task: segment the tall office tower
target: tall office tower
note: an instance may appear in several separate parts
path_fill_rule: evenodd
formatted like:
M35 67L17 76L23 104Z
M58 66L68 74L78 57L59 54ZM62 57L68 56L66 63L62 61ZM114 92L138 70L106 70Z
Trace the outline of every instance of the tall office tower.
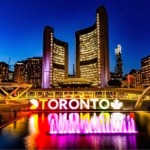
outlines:
M25 65L24 61L18 61L14 66L14 81L21 84L21 83L25 83Z
M34 58L29 58L26 60L19 62L16 63L14 67L14 81L18 83L27 83L32 84L32 87L37 88L41 87L42 79L42 57L32 57Z
M42 79L42 57L32 57L34 58L29 58L26 60L25 61L25 82L28 83L32 84L32 87L36 88L40 88L41 87Z
M54 37L54 30L50 27L46 26L44 29L43 46L43 58L42 75L42 88L51 88L57 86L57 82L59 82L68 77L68 43L64 42L59 40Z
M107 14L106 10L104 6L101 6L97 9L96 14L96 23L93 25L85 29L80 30L76 32L76 77L79 77L88 79L94 83L92 84L98 87L106 87L108 84L110 72L109 69L109 55L108 36L108 25Z
M4 62L0 62L0 82L5 80L9 80L8 79L9 65L8 64Z
M116 62L115 71L117 78L118 78L122 79L123 75L123 67L121 53L121 45L120 46L119 43L115 49L115 54Z
M147 56L141 59L141 63L142 77L142 84L143 82L142 86L144 87L146 87L150 86L150 55Z

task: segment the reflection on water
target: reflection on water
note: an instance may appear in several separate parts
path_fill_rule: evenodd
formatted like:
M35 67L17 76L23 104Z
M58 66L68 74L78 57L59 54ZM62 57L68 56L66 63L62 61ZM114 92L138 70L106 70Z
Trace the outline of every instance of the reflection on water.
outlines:
M49 135L39 134L37 135L29 136L25 139L26 143L26 148L29 149L70 149L111 149L121 150L122 149L127 149L131 148L132 149L136 149L136 136L134 135L127 135L129 136L123 135L124 136L118 135L85 135L73 134L65 135L67 134L61 135Z
M136 117L134 113L36 113L24 118L23 118L12 124L2 129L0 133L0 149L18 149L16 148L23 149L62 149L114 149L118 150L125 149L146 149L150 148L150 142L149 144L150 139L147 135L136 132L137 129L134 121Z
M36 114L32 116L29 120L29 126L31 130L30 130L32 133L39 130L38 128L41 128L41 124L42 126L44 122L44 127L47 125L48 130L46 131L51 134L56 134L76 133L80 133L84 134L91 133L135 133L136 131L135 123L134 120L130 114L114 113L98 113L100 114L92 113L94 114L86 113L51 113L46 116L45 118L43 113L40 120L40 117L38 120L38 115Z
M22 139L22 137L26 136L28 134L27 131L28 121L27 123L27 118L23 118L11 124L6 127L5 127L2 129L0 129L0 149L5 149L20 148L24 147L24 143Z
M150 114L146 112L142 111L144 112L140 111L142 112L136 112L136 119L138 124L140 124L140 131L142 131L147 132L150 136Z
M118 149L116 150L129 148L136 149L136 133L136 129L134 119L134 114L110 113L50 113L48 114L42 113L40 114L36 114L32 115L29 119L29 135L25 139L27 149L31 149L35 148L40 149L51 149L55 148L60 149L70 148L83 149L88 149L90 148L95 149L104 148Z

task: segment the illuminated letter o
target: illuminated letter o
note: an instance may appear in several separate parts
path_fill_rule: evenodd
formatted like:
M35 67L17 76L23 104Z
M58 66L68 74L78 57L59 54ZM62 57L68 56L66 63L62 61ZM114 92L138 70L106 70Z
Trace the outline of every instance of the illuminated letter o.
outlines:
M69 107L72 109L77 109L79 106L80 105L78 100L74 99L71 99L69 102ZM72 106L72 102L76 102L76 106Z
M103 109L108 109L109 107L109 101L106 99L101 99L99 102L99 106ZM103 104L101 103L106 102L106 106L101 105Z
M50 101L49 99L48 106L50 109L54 109L58 108L58 104L59 105L57 100L55 99L51 99ZM55 102L56 105L52 107L51 104L53 102Z

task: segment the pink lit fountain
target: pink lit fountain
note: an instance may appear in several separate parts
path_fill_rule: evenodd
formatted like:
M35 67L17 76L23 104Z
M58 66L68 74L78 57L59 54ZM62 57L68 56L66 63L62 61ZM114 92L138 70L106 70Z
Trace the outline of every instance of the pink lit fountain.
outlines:
M137 133L136 128L135 122L133 118L128 114L116 113L102 113L98 114L94 113L93 112L92 117L90 113L84 113L86 114L80 113L52 113L48 115L48 120L50 128L49 134L73 134L75 133L80 134L97 133L101 134L114 133Z

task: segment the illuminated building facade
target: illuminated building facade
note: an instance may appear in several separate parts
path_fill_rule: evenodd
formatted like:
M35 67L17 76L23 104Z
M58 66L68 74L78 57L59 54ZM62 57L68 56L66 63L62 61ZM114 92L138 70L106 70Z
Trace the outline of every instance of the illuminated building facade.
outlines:
M131 87L135 87L136 88L142 87L142 74L141 69L132 69L129 74L129 76L132 76L132 82Z
M76 77L79 78L85 78L93 82L93 84L97 87L106 87L108 83L109 79L110 72L109 69L109 57L108 38L108 25L107 14L106 10L104 6L101 6L97 9L96 14L96 23L93 25L85 29L80 30L76 32Z
M35 57L31 58L28 58L25 62L25 83L29 83L33 85L31 86L37 88L40 87L41 87L42 77L42 57Z
M23 61L19 62L17 62L14 66L14 81L18 83L24 83L25 81L25 65Z
M122 63L121 50L121 45L118 44L116 49L115 50L116 63L115 70L116 76L120 79L124 78L123 77L123 68Z
M142 87L142 83L141 85L142 81L142 74L140 69L136 70L134 77L134 87Z
M4 62L0 62L0 81L7 80L8 80L9 64L8 66L8 64Z
M42 88L49 88L56 87L58 82L59 82L64 79L68 77L68 43L64 42L59 40L54 37L54 30L50 27L46 26L44 29L43 50L43 58L42 75Z
M150 55L141 59L141 63L142 77L142 86L145 87L150 86Z
M33 85L31 86L35 88L39 88L41 87L42 79L42 57L35 57L31 58L28 58L27 60L19 62L16 63L14 67L14 81L18 83L29 83Z

